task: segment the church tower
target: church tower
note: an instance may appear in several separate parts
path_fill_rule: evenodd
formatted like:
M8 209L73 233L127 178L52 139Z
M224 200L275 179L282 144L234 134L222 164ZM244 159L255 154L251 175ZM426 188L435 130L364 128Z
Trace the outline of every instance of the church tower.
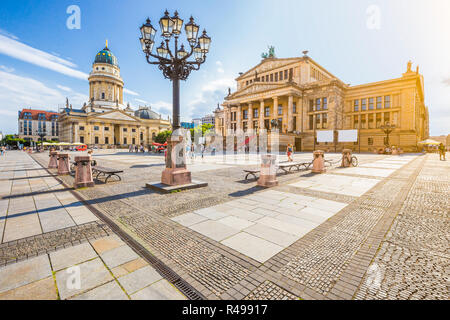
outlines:
M99 109L124 109L123 98L123 81L120 75L120 69L118 65L117 59L108 47L108 43L106 40L106 46L102 51L98 52L95 58L91 72L88 79L89 81L90 90L89 97L91 102L90 107L94 109L92 111Z

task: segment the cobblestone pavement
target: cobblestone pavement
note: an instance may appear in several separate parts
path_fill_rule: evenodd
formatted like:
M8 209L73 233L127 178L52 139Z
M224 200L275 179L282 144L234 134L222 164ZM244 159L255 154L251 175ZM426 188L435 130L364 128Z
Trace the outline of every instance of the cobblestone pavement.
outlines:
M434 297L449 298L444 290L448 280L447 226L448 201L448 185L436 183L427 168L433 165L435 155L419 156L415 155L387 156L358 154L360 168L331 168L325 175L313 176L308 171L279 176L280 186L267 190L255 186L255 181L244 182L242 169L257 166L253 158L247 165L242 157L226 163L216 158L197 159L190 167L194 178L208 182L208 187L174 194L162 195L143 188L146 182L159 180L163 165L162 157L96 151L95 157L102 165L124 169L123 181L104 184L98 180L95 188L78 190L79 194L97 209L105 214L208 299L321 299L384 298L383 294L365 289L365 283L381 281L373 278L373 260L384 252L395 257L393 249L385 247L397 225L399 230L412 226L406 234L428 243L420 261L436 261L436 275L421 278L425 282L419 291L429 291L436 287L440 288ZM408 259L389 259L384 263L398 273L391 279L385 272L386 288L397 288L399 266L406 270L402 281L415 283L408 273ZM403 208L407 203L427 211L433 208L432 217L405 215L408 222L399 223ZM423 197L418 189L415 197L422 201L408 200L420 180L428 180L427 194L439 189L441 196ZM445 164L436 163L435 176L448 183ZM394 242L404 256L411 249L409 243L402 243L398 236ZM311 154L295 154L296 160L310 160ZM446 248L434 256L427 247ZM72 185L73 177L61 177L68 186ZM427 219L441 219L441 225L437 222L428 226ZM36 158L45 165L46 157L38 154ZM425 230L433 230L435 236L427 235ZM405 298L404 293L393 298ZM332 160L339 155L329 155ZM417 298L422 296L416 295L407 298Z
M0 158L0 300L21 299L126 299L186 299L186 297L120 238L102 221L72 194L69 189L65 188L26 153L17 151L10 151Z

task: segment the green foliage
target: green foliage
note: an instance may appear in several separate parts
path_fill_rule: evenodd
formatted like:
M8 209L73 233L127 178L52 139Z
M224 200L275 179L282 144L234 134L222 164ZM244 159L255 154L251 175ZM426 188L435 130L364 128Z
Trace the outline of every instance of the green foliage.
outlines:
M199 136L203 136L209 133L213 129L213 125L209 124L203 124L200 126L195 127L197 128L192 128L190 129L191 135L191 139L195 139L195 134L197 134ZM198 141L194 141L197 143L198 143Z
M173 131L167 130L159 133L158 134L155 138L155 142L162 144L164 144L171 135Z
M30 144L30 142L28 140L16 138L15 139L13 135L5 135L5 136L1 142L2 145L17 146L17 143L22 144L25 146L29 146Z

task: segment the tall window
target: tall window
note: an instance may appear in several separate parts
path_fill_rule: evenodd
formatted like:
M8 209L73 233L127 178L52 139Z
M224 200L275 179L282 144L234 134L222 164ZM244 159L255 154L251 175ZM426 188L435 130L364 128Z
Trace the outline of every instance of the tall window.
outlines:
M374 114L372 113L371 112L368 116L368 128L370 129L374 128Z
M269 117L270 115L270 107L265 107L265 117Z
M283 111L283 109L282 105L278 105L278 115L282 115Z
M353 127L354 129L358 129L359 122L358 120L358 116L354 116L354 123Z
M297 109L296 102L293 102L293 112L294 114L297 113Z
M354 110L355 112L359 111L359 100L354 100Z
M364 111L365 111L367 106L366 107L367 101L367 99L362 99L361 102L361 110Z
M390 108L390 96L385 96L384 99L384 108Z
M243 119L248 119L248 110L243 110Z
M313 115L309 115L309 129L312 130L314 129L314 117Z
M287 68L284 72L284 79L287 80L288 76L288 72Z
M269 82L269 75L266 75L266 82Z
M391 113L388 112L384 113L384 123L390 122L390 114Z
M322 116L322 128L326 129L327 127L327 113L323 113Z
M376 107L377 109L381 109L382 107L382 97L377 97L377 103Z
M279 73L279 78L281 82L283 79L283 73L281 70Z
M322 99L323 106L323 110L327 110L328 109L327 102L327 98L326 97Z
M361 122L361 128L364 128L362 129L366 128L366 119L365 115L362 115Z
M314 100L309 100L310 104L309 102L309 111L312 112L314 111Z
M373 138L368 138L368 145L373 145Z
M258 108L254 108L256 109L253 109L253 116L254 118L258 118Z
M278 73L279 72L275 73L275 82L278 82Z
M316 128L320 128L320 120L321 116L322 115L318 114L316 116Z
M321 99L319 98L320 99L316 99L316 111L320 111L321 109Z
M381 126L381 113L376 113L376 128L380 128Z
M369 110L374 110L374 98L369 98Z
M273 74L274 73L270 74L270 82L273 82Z

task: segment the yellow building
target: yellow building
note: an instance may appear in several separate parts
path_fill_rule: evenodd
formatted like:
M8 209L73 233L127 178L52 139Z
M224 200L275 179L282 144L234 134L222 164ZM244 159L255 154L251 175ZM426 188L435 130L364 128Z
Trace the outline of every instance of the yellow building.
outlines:
M123 102L123 81L120 75L120 69L116 58L107 46L96 55L91 72L88 79L90 88L89 93L90 101L84 104L81 109L73 109L67 100L65 108L60 112L59 123L59 141L72 143L77 142L103 147L113 145L125 146L138 144L149 145L159 132L170 129L170 121L162 119L160 115L153 111L148 107L141 107L135 112L129 105L125 106Z
M389 137L390 145L401 147L405 151L416 151L418 142L428 137L428 110L424 102L423 76L417 71L411 71L411 61L407 66L407 70L400 78L354 86L349 86L318 64L305 53L304 57L288 58L277 58L273 56L263 59L258 65L237 77L237 91L229 94L222 103L223 108L215 111L216 132L225 136L230 132L254 130L258 132L259 127L270 131L275 125L280 131L280 149L284 150L288 143L293 144L297 151L320 149L332 151L350 148L356 151L370 151L384 147L386 136L380 127L388 122L396 127ZM314 138L319 130L346 130L358 129L359 142L343 143L317 143Z

